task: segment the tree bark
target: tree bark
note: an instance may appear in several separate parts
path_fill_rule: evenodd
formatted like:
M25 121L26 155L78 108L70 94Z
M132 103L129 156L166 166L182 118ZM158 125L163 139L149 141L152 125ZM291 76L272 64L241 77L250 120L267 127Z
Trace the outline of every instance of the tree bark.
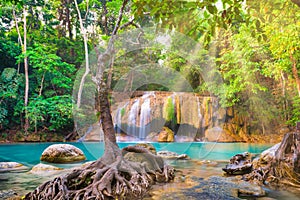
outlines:
M86 76L89 74L90 70L89 63L89 59L88 44L87 31L83 24L83 22L80 11L78 5L77 0L74 0L75 6L77 11L80 24L80 27L81 33L83 37L84 41L85 59L85 72L81 79L81 80L78 92L77 99L77 108L80 108L81 104L81 100L82 92ZM88 10L87 11L88 13Z
M298 92L299 98L300 96L300 79L298 73L297 66L297 62L295 58L293 56L291 52L290 55L290 59L292 63L292 72L295 79Z
M26 5L24 5L23 12L24 17L23 21L24 25L24 33L23 54L25 55L24 58L24 63L25 81L25 90L24 99L25 115L25 119L24 130L26 134L28 131L29 126L29 122L27 114L28 99L29 95L29 82L28 61L26 53L27 51L27 29L26 16L27 14Z
M291 0L292 2L296 4L296 5L300 7L300 0Z

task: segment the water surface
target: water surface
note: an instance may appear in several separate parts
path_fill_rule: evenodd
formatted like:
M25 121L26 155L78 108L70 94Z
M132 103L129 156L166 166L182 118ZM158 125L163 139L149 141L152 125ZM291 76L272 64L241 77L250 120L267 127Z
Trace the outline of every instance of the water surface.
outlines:
M205 178L214 175L222 175L222 169L231 156L245 151L255 154L259 153L273 145L270 144L258 144L236 143L206 143L196 142L194 143L152 143L158 151L166 150L175 152L179 154L186 154L194 160L190 161L174 161L168 162L177 169L177 179L172 183L164 185L160 185L154 186L150 197L145 199L165 199L166 196L162 197L161 194L170 194L170 199L182 197L182 199L186 199L182 195L182 191L193 186L194 182L189 181L190 177ZM13 161L21 163L29 167L29 169L40 162L40 157L44 149L51 145L57 143L26 143L22 144L0 144L0 162L7 161ZM42 183L54 177L54 175L45 174L41 175L36 175L26 172L11 172L7 173L0 173L0 190L6 190L11 189L15 191L20 195L23 195L33 190ZM74 145L82 150L85 154L88 161L96 160L98 158L104 153L104 144L99 142L89 142L87 143L67 143ZM276 191L270 191L271 194L278 199L294 199L298 196L289 193L285 195L283 191L275 195ZM137 144L132 142L117 143L122 148L127 146ZM82 163L75 163L77 164L59 165L59 167L68 168L80 165ZM210 162L200 163L204 160L209 160L213 163L218 163L213 165L209 165ZM185 180L181 182L182 174ZM58 173L66 173L66 171L62 171Z

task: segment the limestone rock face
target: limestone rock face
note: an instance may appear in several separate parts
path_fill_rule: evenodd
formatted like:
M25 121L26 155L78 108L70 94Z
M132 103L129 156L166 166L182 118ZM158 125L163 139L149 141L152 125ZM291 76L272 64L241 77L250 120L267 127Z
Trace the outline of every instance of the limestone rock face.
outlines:
M16 171L20 171L27 170L28 168L22 164L15 162L0 162L0 172Z
M78 148L72 145L68 144L54 144L45 149L41 157L41 161L43 161L51 163L69 163L81 161L85 160L86 158L83 152Z
M210 142L233 142L237 141L229 132L219 127L214 127L205 131L205 139Z
M160 142L174 142L174 132L170 129L166 127L163 127L163 130L159 133L157 141Z

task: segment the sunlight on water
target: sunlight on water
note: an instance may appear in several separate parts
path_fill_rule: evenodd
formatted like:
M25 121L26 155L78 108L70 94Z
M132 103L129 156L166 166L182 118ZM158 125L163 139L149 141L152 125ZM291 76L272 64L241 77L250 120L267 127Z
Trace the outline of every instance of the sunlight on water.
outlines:
M176 168L176 177L173 183L162 185L155 185L149 196L144 199L161 199L161 194L170 194L170 198L174 195L173 197L179 199L185 199L182 191L192 187L198 183L193 180L193 176L202 179L215 175L222 175L222 171L221 168L225 166L231 156L246 151L256 154L261 152L272 145L266 145L239 143L151 143L156 147L157 151L161 151L166 150L175 152L179 154L187 154L193 160L177 161L172 160L167 162ZM35 187L57 175L67 173L68 169L81 165L81 163L77 163L75 164L61 164L56 166L67 169L59 171L54 175L49 175L45 174L41 175L35 175L28 172L18 172L0 173L0 190L7 190L11 189L15 191L20 195L26 194L27 192L32 191ZM22 163L30 168L40 162L40 156L45 148L55 143L33 143L29 144L0 144L0 162L7 161L13 161ZM70 143L83 150L87 158L87 161L95 160L103 154L104 150L104 143L92 142L90 143ZM281 192L273 192L272 190L273 198L281 197L277 199L296 199L293 194ZM122 148L136 143L131 142L126 142L124 143L118 143L121 149Z

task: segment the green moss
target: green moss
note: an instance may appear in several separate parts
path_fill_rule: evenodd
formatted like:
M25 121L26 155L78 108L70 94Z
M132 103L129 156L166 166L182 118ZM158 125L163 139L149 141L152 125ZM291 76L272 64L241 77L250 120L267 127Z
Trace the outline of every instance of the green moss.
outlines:
M174 105L171 97L170 96L167 100L167 101L164 105L163 115L165 120L168 122L174 121L175 120L176 122L175 111L175 107Z
M126 111L125 112L125 108L122 108L120 112L122 118L124 116Z

